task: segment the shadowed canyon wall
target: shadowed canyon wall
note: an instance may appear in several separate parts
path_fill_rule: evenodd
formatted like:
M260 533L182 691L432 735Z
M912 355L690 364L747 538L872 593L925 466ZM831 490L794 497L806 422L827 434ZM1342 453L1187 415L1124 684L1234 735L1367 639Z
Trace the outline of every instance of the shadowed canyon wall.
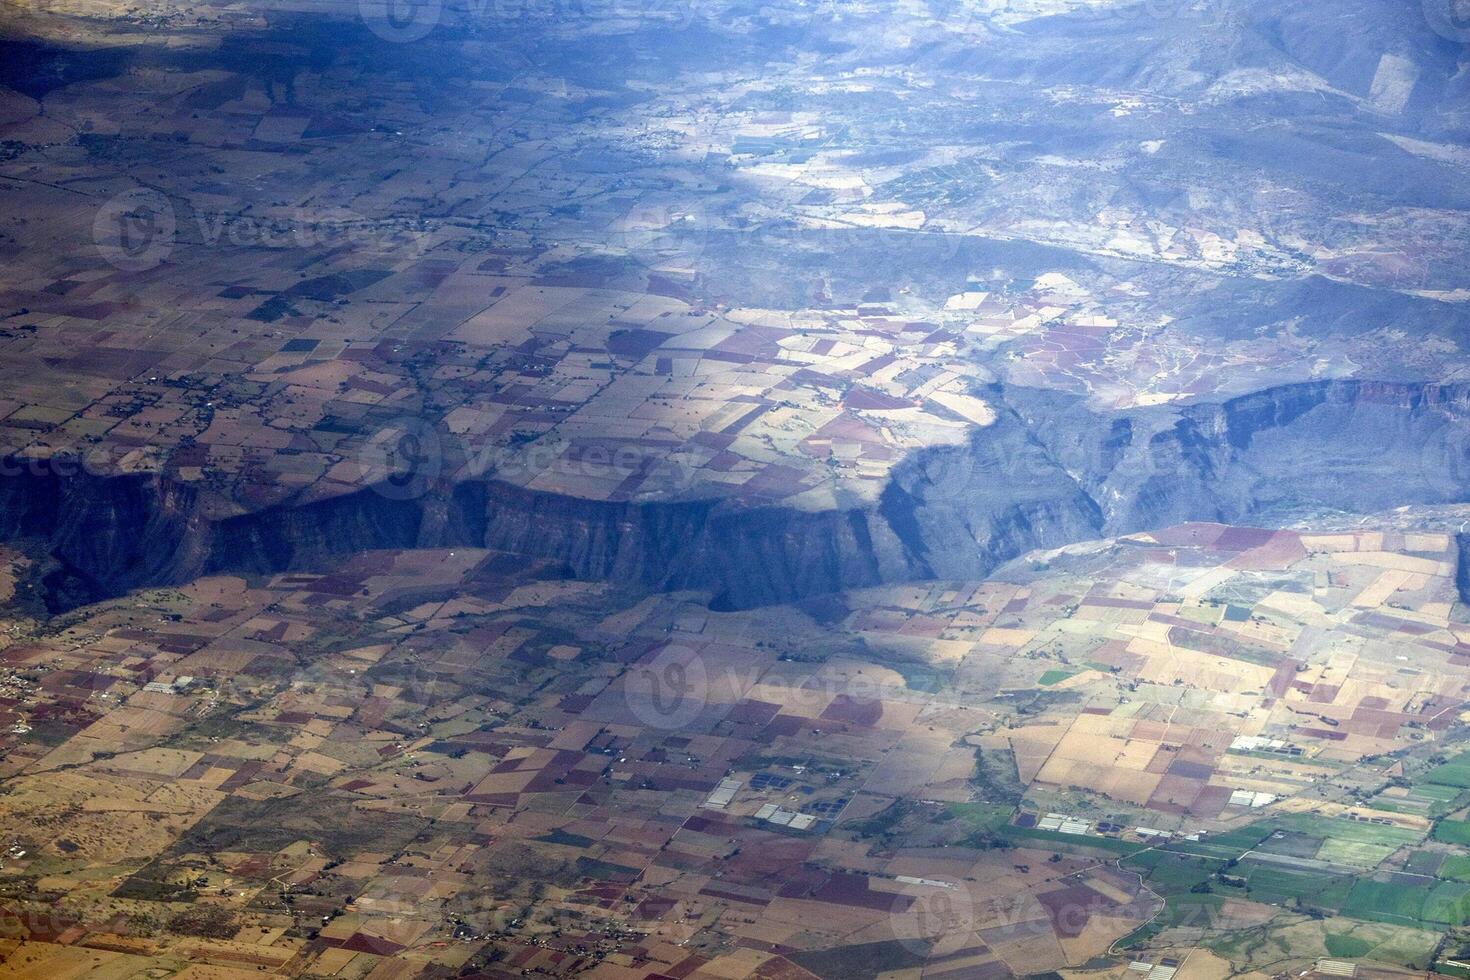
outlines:
M991 388L982 393L997 407L998 419L963 446L925 451L900 464L875 507L813 513L776 507L746 508L708 500L639 503L605 502L531 491L487 479L436 486L412 500L367 489L323 501L274 507L222 520L208 519L192 487L155 475L101 476L11 462L0 476L0 539L33 541L55 560L47 603L53 610L149 585L176 584L213 571L264 572L328 567L334 555L379 548L481 546L563 563L575 575L647 588L707 590L718 607L743 608L887 582L931 578L978 578L1026 551L1195 520L1276 524L1339 512L1369 513L1400 505L1470 501L1470 386L1333 381L1283 386L1220 402L1097 415L1073 397L1031 390Z

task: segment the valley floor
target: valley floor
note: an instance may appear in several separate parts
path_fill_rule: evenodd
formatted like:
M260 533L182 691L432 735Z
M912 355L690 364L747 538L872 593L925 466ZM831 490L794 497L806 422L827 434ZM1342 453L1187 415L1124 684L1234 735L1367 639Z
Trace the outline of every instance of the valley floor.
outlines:
M1469 925L1470 753L1460 754L1470 677L1470 631L1457 616L1455 540L1403 516L1329 534L1196 524L1026 556L990 580L886 586L746 612L711 612L696 593L641 595L563 577L557 568L478 549L367 552L328 571L213 577L83 608L49 621L13 620L0 659L1 972L8 976L129 976L151 968L183 976L401 976L429 974L729 977L974 976L1199 977L1296 972L1391 974L1454 958L1460 928ZM26 559L13 555L8 580L24 587Z

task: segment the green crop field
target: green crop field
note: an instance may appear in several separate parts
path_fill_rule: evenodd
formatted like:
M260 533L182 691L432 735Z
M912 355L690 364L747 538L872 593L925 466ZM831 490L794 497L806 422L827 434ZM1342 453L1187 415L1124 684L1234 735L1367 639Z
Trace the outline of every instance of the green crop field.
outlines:
M1373 950L1375 944L1364 939L1345 934L1328 934L1324 939L1324 946L1328 954L1333 957L1348 959L1358 959L1363 957Z
M1044 686L1050 686L1061 682L1074 675L1079 672L1075 670L1057 669L1050 669L1043 673L1038 680L1038 684Z
M1303 858L1314 858L1325 843L1320 836L1310 835L1294 832L1284 832L1279 835L1273 835L1260 843L1256 850L1269 853L1286 855Z
M1459 926L1470 922L1470 885L1446 882L1435 887L1425 900L1421 915L1426 922L1449 926Z
M1284 905L1299 902L1321 908L1338 909L1345 903L1353 881L1350 877L1286 869L1258 862L1242 861L1232 872L1247 878L1247 894L1252 900L1269 904Z
M1005 826L1014 810L1010 805L985 803L953 803L947 807L948 812L956 818L977 831L991 832Z
M1207 840L1213 845L1233 848L1238 854L1258 847L1280 828L1276 821L1268 820L1233 829L1224 833L1210 836Z
M1437 875L1445 879L1459 881L1470 881L1470 856L1458 855L1453 855L1446 858L1437 870Z
M1346 914L1374 921L1384 921L1417 926L1423 922L1421 915L1428 893L1423 887L1403 885L1360 878L1353 886L1342 911Z
M1239 858L1244 852L1250 849L1250 844L1244 846L1234 843L1224 843L1217 839L1208 839L1199 841L1181 841L1166 846L1161 849L1174 853L1217 859L1222 861Z
M1466 789L1470 789L1470 751L1454 757L1430 770L1415 782L1433 783Z
M1224 861L1159 850L1154 850L1131 856L1122 863L1124 867L1145 875L1151 888L1164 895L1189 892L1191 888L1207 881L1224 866Z
M1440 883L1431 889L1420 885L1391 883L1363 879L1354 884L1343 910L1345 914L1372 921L1392 922L1427 928L1462 925L1470 920L1470 885L1446 882Z
M1327 839L1315 856L1320 860L1331 863L1367 869L1376 867L1394 852L1401 845L1336 839Z
M1306 814L1288 814L1277 818L1282 828L1327 839L1380 845L1392 849L1418 841L1424 836L1421 832L1389 825L1347 820Z

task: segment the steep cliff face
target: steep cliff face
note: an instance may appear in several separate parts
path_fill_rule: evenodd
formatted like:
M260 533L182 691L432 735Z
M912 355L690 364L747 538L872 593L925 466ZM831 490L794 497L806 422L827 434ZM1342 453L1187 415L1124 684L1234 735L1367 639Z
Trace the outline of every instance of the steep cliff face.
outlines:
M55 610L149 585L180 584L204 574L231 572L259 573L328 567L335 556L371 549L460 546L485 547L562 563L578 576L652 589L688 589L712 593L716 606L743 608L928 574L879 515L861 510L808 513L776 508L721 509L711 501L636 504L596 501L531 491L490 480L462 483L404 501L371 489L295 506L279 506L220 520L208 519L191 488L157 476L100 477L15 463L0 480L0 539L36 541L60 566L48 604Z
M1012 391L1005 395L1050 456L1074 476L1099 505L1106 535L1194 520L1282 522L1332 512L1369 513L1404 504L1459 502L1470 498L1470 386L1331 381L1277 387L1219 403L1144 410L1104 419L1089 414L1079 403L1050 394Z
M13 460L0 469L0 538L39 540L78 587L57 590L56 605L224 571L263 572L328 566L333 555L377 548L482 546L562 563L580 577L611 580L642 588L708 591L720 607L743 608L887 582L931 578L976 578L1030 550L1194 520L1273 523L1338 511L1373 512L1401 504L1470 501L1470 387L1341 381L1284 386L1217 403L1096 416L1077 400L1047 392L991 389L999 419L965 445L922 453L899 466L877 507L816 513L777 508L738 508L708 500L643 503L605 502L541 493L486 480L437 487L408 501L369 488L336 498L215 520L206 517L193 488L158 476L99 476Z
M747 608L758 605L792 601L841 589L929 577L916 555L879 514L865 509L811 513L771 508L713 514L690 545L669 568L662 586L713 591L717 608Z
M298 506L279 506L215 522L195 517L172 563L175 582L214 572L236 571L260 573L320 566L331 556L367 550L425 547L470 542L448 540L442 535L424 535L425 509L418 501L393 499L367 488L358 492Z
M1470 534L1462 533L1456 533L1455 539L1456 543L1457 563L1455 581L1460 602L1470 604Z
M460 484L452 491L455 537L491 548L564 562L580 577L609 579L649 587L658 586L668 573L670 564L707 523L712 505L706 501L642 504L598 501L530 491L493 481Z
M195 510L194 494L187 488L147 475L99 476L68 466L65 461L44 465L9 458L0 462L0 540L33 539L43 541L47 552L59 565L53 585L76 602L113 595L147 584L179 580L182 566L193 567L185 556L191 545L190 519Z
M1307 513L1325 510L1374 511L1398 504L1440 502L1456 498L1465 491L1430 464L1444 440L1464 431L1463 390L1399 385L1321 383L1270 391L1187 412L1175 433L1191 425L1211 451L1218 478L1212 486L1215 507L1228 519Z
M1001 409L994 425L977 433L966 448L922 454L896 472L886 499L901 498L906 501L906 542L937 578L975 578L984 576L1000 563L1032 549L1057 546L1100 536L1105 515L1086 485L1040 438L1024 418L1013 409ZM989 394L996 405L1003 405L997 390Z

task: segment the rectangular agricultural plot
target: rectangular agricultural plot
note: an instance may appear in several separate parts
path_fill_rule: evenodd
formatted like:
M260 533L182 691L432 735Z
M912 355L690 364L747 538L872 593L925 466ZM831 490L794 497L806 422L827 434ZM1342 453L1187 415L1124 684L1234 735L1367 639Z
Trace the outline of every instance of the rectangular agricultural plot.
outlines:
M1375 867L1390 856L1398 848L1398 844L1346 840L1338 838L1330 838L1325 840L1315 856L1319 861L1368 869Z
M1383 849L1384 857L1399 847L1419 841L1424 835L1420 832L1401 827L1358 820L1350 820L1304 814L1289 814L1279 818L1283 828L1322 837L1326 848L1329 843L1338 848L1344 843L1358 843L1375 845Z
M1337 909L1345 904L1354 880L1347 876L1293 869L1247 860L1242 862L1232 871L1247 880L1247 893L1252 900L1275 905L1303 902L1318 908Z
M1282 831L1271 835L1254 849L1261 852L1286 855L1301 858L1312 858L1317 856L1325 842L1321 837L1302 833Z
M1435 826L1433 833L1434 839L1445 843L1463 845L1470 845L1470 821L1458 820L1440 820Z
M1342 911L1348 915L1373 921L1381 921L1424 928L1458 926L1470 921L1470 885L1444 883L1430 890L1419 884L1404 884L1366 879L1361 879L1354 884Z
M1437 766L1426 773L1417 781L1451 786L1463 789L1470 789L1470 751L1459 755Z
M1444 883L1433 889L1424 903L1422 917L1428 923L1441 926L1460 927L1470 922L1470 886L1462 883Z
M1013 840L1016 845L1036 847L1055 846L1067 848L1084 848L1124 854L1142 850L1144 845L1112 838L1080 834L1069 834L1032 828L1008 826L1001 831L1002 835Z
M1445 858L1438 868L1436 873L1440 878L1457 881L1470 881L1470 856L1464 855L1452 855Z
M1186 893L1208 881L1225 866L1223 861L1161 851L1151 851L1126 859L1123 863L1125 868L1137 871L1145 876L1151 888L1163 895Z
M1455 809L1456 801L1467 792L1463 788L1443 784L1422 782L1407 790L1400 790L1397 795L1391 795L1391 791L1380 794L1371 801L1370 806L1390 812L1409 813L1429 817L1438 816Z

